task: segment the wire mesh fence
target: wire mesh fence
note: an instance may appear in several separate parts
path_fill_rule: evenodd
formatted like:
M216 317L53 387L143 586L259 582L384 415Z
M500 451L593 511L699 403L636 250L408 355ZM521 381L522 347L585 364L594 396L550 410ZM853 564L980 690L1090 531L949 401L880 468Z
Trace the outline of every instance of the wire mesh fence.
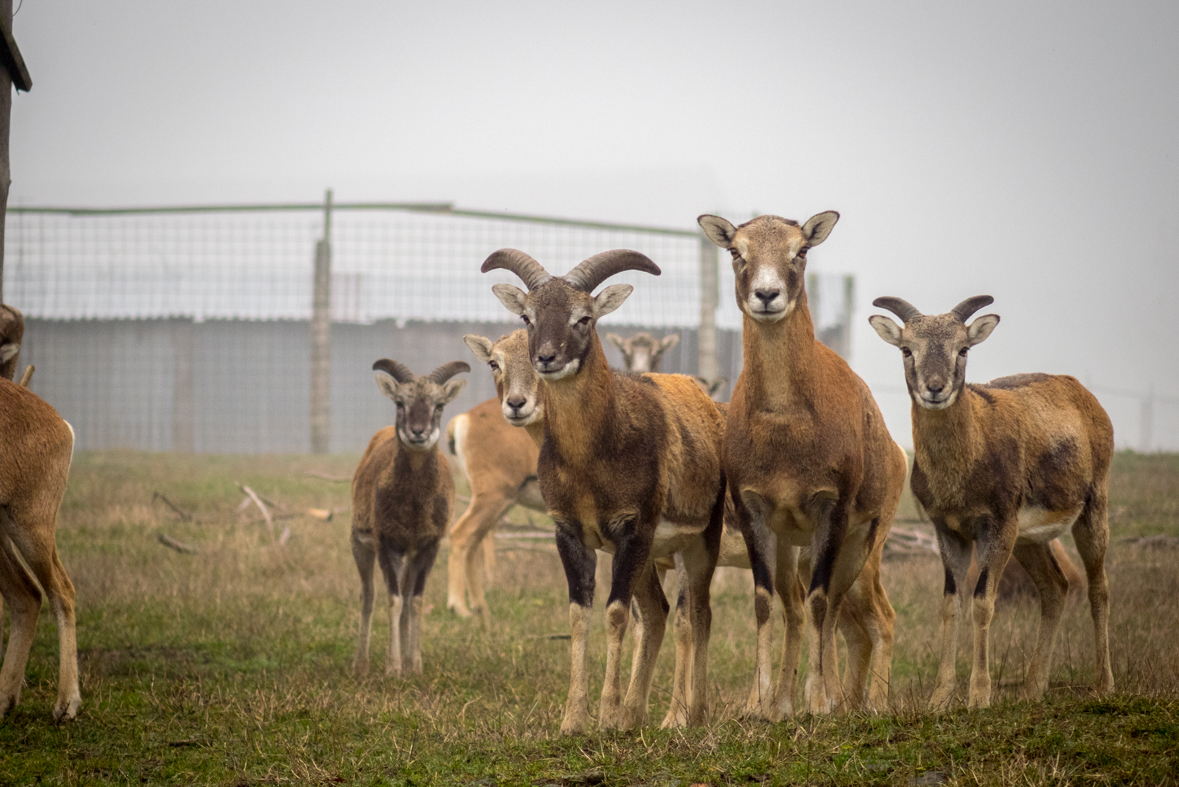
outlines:
M329 215L322 204L112 211L10 208L5 241L4 301L24 311L27 325L21 363L38 367L32 387L75 425L79 449L113 448L223 452L301 452L310 450L311 327L316 243L330 237L330 451L360 452L373 432L390 422L393 410L372 384L371 363L379 357L394 357L420 374L454 358L473 361L460 337L470 331L495 338L519 326L489 290L495 282L520 283L507 271L479 274L479 265L494 249L522 248L558 275L594 253L613 248L634 248L655 260L664 272L658 277L631 271L611 279L636 286L626 305L602 320L603 327L626 335L643 329L659 336L678 331L682 342L665 357L662 371L695 374L699 367L702 264L718 264L715 248L702 246L697 232L451 210L448 206L334 205ZM846 354L852 296L851 279L831 275L808 278L820 338ZM741 367L740 315L732 301L732 272L721 264L715 364L720 376L734 382ZM449 409L454 415L495 394L489 373L474 363L469 386ZM621 365L621 356L607 344L611 364Z

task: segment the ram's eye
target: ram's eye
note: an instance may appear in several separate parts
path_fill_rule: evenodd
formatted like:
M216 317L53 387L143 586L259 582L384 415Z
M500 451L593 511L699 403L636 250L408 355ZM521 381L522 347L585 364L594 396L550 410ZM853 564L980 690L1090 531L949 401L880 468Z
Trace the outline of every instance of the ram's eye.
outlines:
M489 363L489 367L494 371L498 371L500 367L499 367L498 363L494 361L490 361Z
M531 321L529 319L526 315L521 315L521 319L522 319L525 325L531 325Z
M906 347L902 347L901 350L903 357L907 358L912 357L912 351Z
M958 352L959 357L965 358L967 356L969 348L965 347Z
M586 316L581 318L577 321L577 325L584 327L589 325L592 317Z

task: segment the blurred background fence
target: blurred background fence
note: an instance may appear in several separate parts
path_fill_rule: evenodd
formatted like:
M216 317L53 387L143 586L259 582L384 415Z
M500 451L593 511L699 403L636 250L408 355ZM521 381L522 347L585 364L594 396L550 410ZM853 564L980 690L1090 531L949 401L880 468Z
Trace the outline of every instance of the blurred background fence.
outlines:
M631 272L613 279L636 285L627 305L602 320L603 332L681 334L681 342L665 357L662 371L736 379L741 367L740 316L728 295L733 289L731 266L719 264L718 250L696 231L595 223L455 209L448 205L332 204L330 192L323 204L107 210L10 207L5 240L4 301L23 311L27 323L20 364L37 366L32 388L74 425L79 450L116 448L237 453L361 451L374 432L392 421L393 408L372 382L371 364L380 357L396 358L420 374L454 358L473 363L469 384L447 413L451 416L495 395L490 375L460 341L465 332L497 337L521 326L489 291L494 282L518 282L504 270L480 275L479 266L492 251L504 247L522 248L556 274L605 249L630 248L646 253L663 268L660 278ZM811 306L822 339L846 357L854 292L851 276L810 275ZM621 356L607 343L610 363L621 366Z

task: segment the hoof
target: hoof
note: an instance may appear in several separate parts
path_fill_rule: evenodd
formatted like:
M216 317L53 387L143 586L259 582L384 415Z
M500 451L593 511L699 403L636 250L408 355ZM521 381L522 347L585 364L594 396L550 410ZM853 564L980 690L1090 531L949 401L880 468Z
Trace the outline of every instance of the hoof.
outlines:
M80 695L75 695L65 702L59 701L53 712L53 717L56 722L65 722L75 719L82 703Z

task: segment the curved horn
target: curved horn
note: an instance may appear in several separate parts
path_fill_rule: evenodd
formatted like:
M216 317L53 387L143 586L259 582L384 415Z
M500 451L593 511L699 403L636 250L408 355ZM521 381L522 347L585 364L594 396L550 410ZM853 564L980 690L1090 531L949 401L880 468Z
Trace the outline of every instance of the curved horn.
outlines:
M922 316L922 313L911 304L905 300L898 297L888 296L877 297L873 302L873 305L880 308L886 309L892 312L902 319L906 323L915 317Z
M470 371L470 367L466 362L460 361L452 361L441 365L427 376L440 386L456 374Z
M553 278L536 260L529 255L516 249L505 248L492 253L481 266L481 272L485 273L495 269L506 269L516 274L526 285L529 291Z
M393 377L398 383L403 384L411 382L414 378L412 372L403 364L397 361L389 359L380 359L371 366L374 371L384 371Z
M979 295L966 299L952 309L951 313L963 323L978 310L994 302L994 298L988 295Z
M562 277L569 285L584 292L590 292L609 277L627 270L639 270L655 275L660 275L661 269L645 255L635 251L619 249L597 254L583 261Z

